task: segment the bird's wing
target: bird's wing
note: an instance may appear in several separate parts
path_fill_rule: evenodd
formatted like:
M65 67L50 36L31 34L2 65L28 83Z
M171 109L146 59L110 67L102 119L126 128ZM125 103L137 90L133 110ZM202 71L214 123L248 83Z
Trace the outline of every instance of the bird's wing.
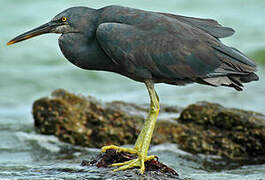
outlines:
M244 60L247 58L243 56L238 57L239 52L237 53L232 49L223 50L221 42L210 35L199 29L191 26L184 23L180 22L176 26L170 21L160 21L149 26L140 26L117 23L104 23L99 25L96 34L97 39L100 45L106 53L130 78L143 80L146 79L153 79L158 82L163 82L172 83L178 80L196 81L199 79L203 79L212 77L223 76L230 74L244 74L245 67L250 67L247 71L251 71L254 69L249 64L243 62L251 62L251 60Z
M217 38L221 38L228 37L234 34L235 31L231 28L229 27L225 27L220 24L216 21L212 19L205 19L201 18L189 17L177 15L165 13L159 13L161 14L171 18L173 18L179 21L189 24L198 28L208 33Z

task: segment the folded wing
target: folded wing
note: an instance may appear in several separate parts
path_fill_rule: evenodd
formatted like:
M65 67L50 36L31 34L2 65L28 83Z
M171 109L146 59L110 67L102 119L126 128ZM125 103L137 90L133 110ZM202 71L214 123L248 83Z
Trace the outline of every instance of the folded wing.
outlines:
M257 70L255 63L236 49L223 45L217 38L229 36L234 32L231 28L221 27L216 21L192 18L188 18L181 16L177 16L176 22L172 24L172 20L166 20L173 15L165 14L167 18L157 21L157 26L149 25L153 28L148 28L148 21L146 21L145 28L143 25L139 26L130 24L114 23L104 23L99 25L96 33L98 42L106 53L117 65L120 69L121 74L125 75L133 79L140 81L147 79L152 79L156 82L163 82L177 85L194 82L216 86L229 86L233 87L237 90L242 90L242 83L259 79L253 72Z
M217 38L221 38L228 37L234 34L235 31L231 28L229 27L225 27L221 25L216 21L211 19L207 19L190 17L183 16L170 14L164 13L160 13L168 17L173 18L177 20L191 25L192 26L196 27L204 31Z

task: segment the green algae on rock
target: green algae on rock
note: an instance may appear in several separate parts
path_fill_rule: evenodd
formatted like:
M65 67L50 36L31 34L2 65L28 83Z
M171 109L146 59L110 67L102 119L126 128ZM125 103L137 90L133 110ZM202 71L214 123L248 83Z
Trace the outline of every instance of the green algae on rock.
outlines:
M152 144L171 143L177 143L180 149L193 153L199 153L217 155L234 160L265 160L265 116L259 113L230 108L225 108L220 105L206 102L201 102L189 106L182 111L179 118L179 114L182 109L174 106L161 105L161 111L152 140ZM148 107L117 101L107 103L103 103L91 97L86 97L70 93L64 90L59 89L54 91L51 97L42 98L36 101L33 106L33 113L36 131L42 134L52 134L58 137L62 141L77 145L100 148L104 145L113 144L118 145L133 144L137 137L144 122L144 117L147 112Z
M114 143L119 145L124 144L132 144L136 139L141 127L143 121L143 117L131 116L121 111L115 111L107 105L105 109L101 103L90 97L87 98L69 93L63 90L57 90L52 93L52 98L43 98L36 101L33 106L33 114L35 122L35 127L37 132L43 134L53 134L63 141L76 145L99 148L104 145Z
M236 160L245 160L259 158L264 158L265 152L265 116L259 113L231 108L225 108L218 104L203 102L190 105L182 112L178 121L185 126L183 129L185 128L187 132L182 138L178 139L183 143L179 143L181 148L194 153L214 154ZM190 136L185 136L187 134Z

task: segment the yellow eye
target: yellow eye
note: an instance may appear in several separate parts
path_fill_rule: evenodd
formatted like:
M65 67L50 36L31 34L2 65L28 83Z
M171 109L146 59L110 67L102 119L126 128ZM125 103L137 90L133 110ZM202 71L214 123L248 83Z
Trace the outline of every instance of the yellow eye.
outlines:
M67 18L65 17L63 17L61 18L62 22L68 21L67 20Z

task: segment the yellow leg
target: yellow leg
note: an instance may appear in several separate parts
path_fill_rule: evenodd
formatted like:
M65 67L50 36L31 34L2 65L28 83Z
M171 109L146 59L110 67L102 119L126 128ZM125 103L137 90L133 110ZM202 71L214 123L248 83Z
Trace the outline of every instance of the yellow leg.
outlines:
M140 173L144 173L145 169L144 162L150 160L155 159L155 155L147 156L147 155L151 140L153 132L159 112L159 100L157 95L155 91L153 82L150 80L148 80L144 82L146 86L149 94L151 103L150 104L150 108L148 116L146 120L145 121L144 126L139 135L135 144L134 148L124 148L112 145L108 146L104 146L102 149L102 153L109 149L114 149L120 152L126 152L134 154L137 154L138 157L136 159L121 163L116 163L111 165L114 166L122 166L114 170L115 171L124 170L135 167L140 167Z

